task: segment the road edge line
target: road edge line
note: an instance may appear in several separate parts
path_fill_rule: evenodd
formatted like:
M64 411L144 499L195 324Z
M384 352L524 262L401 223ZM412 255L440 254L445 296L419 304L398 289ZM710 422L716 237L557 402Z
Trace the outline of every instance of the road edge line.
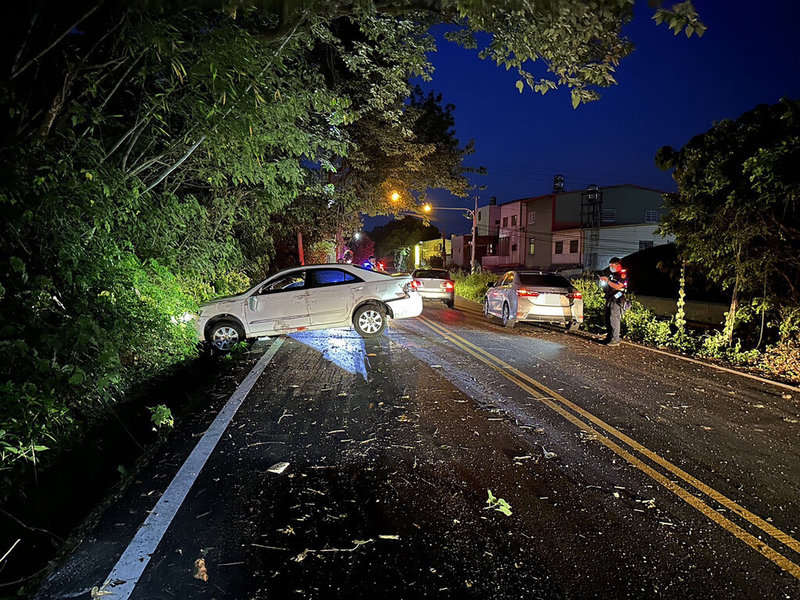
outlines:
M107 577L101 589L113 594L115 600L125 600L129 597L181 505L215 447L251 389L285 340L277 338L233 393L196 445L134 536Z

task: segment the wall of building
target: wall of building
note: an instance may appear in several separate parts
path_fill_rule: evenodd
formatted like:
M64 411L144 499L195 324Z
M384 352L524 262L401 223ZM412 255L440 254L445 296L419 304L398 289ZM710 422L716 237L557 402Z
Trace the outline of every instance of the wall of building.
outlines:
M481 207L478 208L477 215L477 236L486 236L488 235L497 236L500 225L500 206L495 204Z
M529 268L546 268L550 266L552 259L552 234L553 212L555 199L555 195L546 195L527 201L526 206L526 232L523 264ZM531 250L531 242L533 246L533 254Z
M634 225L606 226L601 227L599 233L599 245L597 251L597 258L595 264L587 264L586 268L593 270L600 270L607 267L609 259L615 256L623 257L643 249L648 244L655 246L666 244L674 241L674 236L661 236L656 234L657 224L638 224Z
M581 229L573 229L553 233L551 246L550 247L552 254L552 264L554 267L570 265L571 266L583 264L583 238ZM560 246L561 252L557 252Z

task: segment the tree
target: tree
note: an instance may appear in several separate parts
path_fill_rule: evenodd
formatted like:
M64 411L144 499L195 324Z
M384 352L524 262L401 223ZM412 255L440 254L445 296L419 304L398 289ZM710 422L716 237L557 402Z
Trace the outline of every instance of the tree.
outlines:
M620 31L632 14L633 0L509 0L499 3L427 0L264 0L113 2L99 0L53 1L10 5L4 15L0 40L0 202L3 206L0 303L0 402L8 418L0 423L0 452L5 460L34 457L43 439L59 439L62 431L82 429L76 419L121 396L132 385L193 354L192 331L174 322L207 296L234 292L275 267L276 257L294 248L298 228L309 248L326 240L334 228L385 209L380 191L395 178L410 191L429 185L463 187L458 159L465 151L448 132L448 108L421 96L408 104L410 77L430 75L431 24L456 23L450 37L469 47L477 47L476 32L490 33L481 55L519 73L520 83L542 93L561 85L573 90L573 104L596 99L598 89L614 83L613 69L632 49ZM690 3L655 15L690 34L703 32ZM336 186L346 159L355 165L361 184ZM382 154L369 146L380 132ZM542 77L530 73L530 65L544 65Z
M408 262L412 249L418 242L441 237L439 230L434 226L428 224L417 218L407 216L375 229L369 235L375 241L375 249L378 256L392 256L396 269L410 269Z
M797 305L800 300L800 175L796 167L800 162L800 102L786 99L772 106L761 105L736 119L719 122L707 132L693 138L679 151L666 146L659 150L655 161L663 168L672 168L680 192L666 197L668 212L661 225L662 234L673 234L686 259L707 269L710 278L733 293L727 331L730 337L741 294L777 297L782 303Z

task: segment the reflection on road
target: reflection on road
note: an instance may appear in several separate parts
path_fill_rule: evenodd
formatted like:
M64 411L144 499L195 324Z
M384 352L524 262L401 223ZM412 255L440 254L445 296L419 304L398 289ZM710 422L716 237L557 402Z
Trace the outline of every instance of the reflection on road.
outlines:
M323 357L339 367L352 374L361 374L367 381L367 363L366 352L363 338L356 333L352 328L335 329L299 332L290 334L291 338L321 352Z

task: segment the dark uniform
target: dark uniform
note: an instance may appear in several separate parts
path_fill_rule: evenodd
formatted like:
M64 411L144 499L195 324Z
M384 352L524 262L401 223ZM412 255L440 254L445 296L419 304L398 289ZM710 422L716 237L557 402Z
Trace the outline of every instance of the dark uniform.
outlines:
M621 318L624 304L626 299L625 294L627 290L628 283L626 271L620 267L618 271L612 271L608 277L609 281L622 285L622 289L617 290L610 286L605 287L606 300L605 307L605 322L607 330L606 341L612 344L619 344L620 340Z

